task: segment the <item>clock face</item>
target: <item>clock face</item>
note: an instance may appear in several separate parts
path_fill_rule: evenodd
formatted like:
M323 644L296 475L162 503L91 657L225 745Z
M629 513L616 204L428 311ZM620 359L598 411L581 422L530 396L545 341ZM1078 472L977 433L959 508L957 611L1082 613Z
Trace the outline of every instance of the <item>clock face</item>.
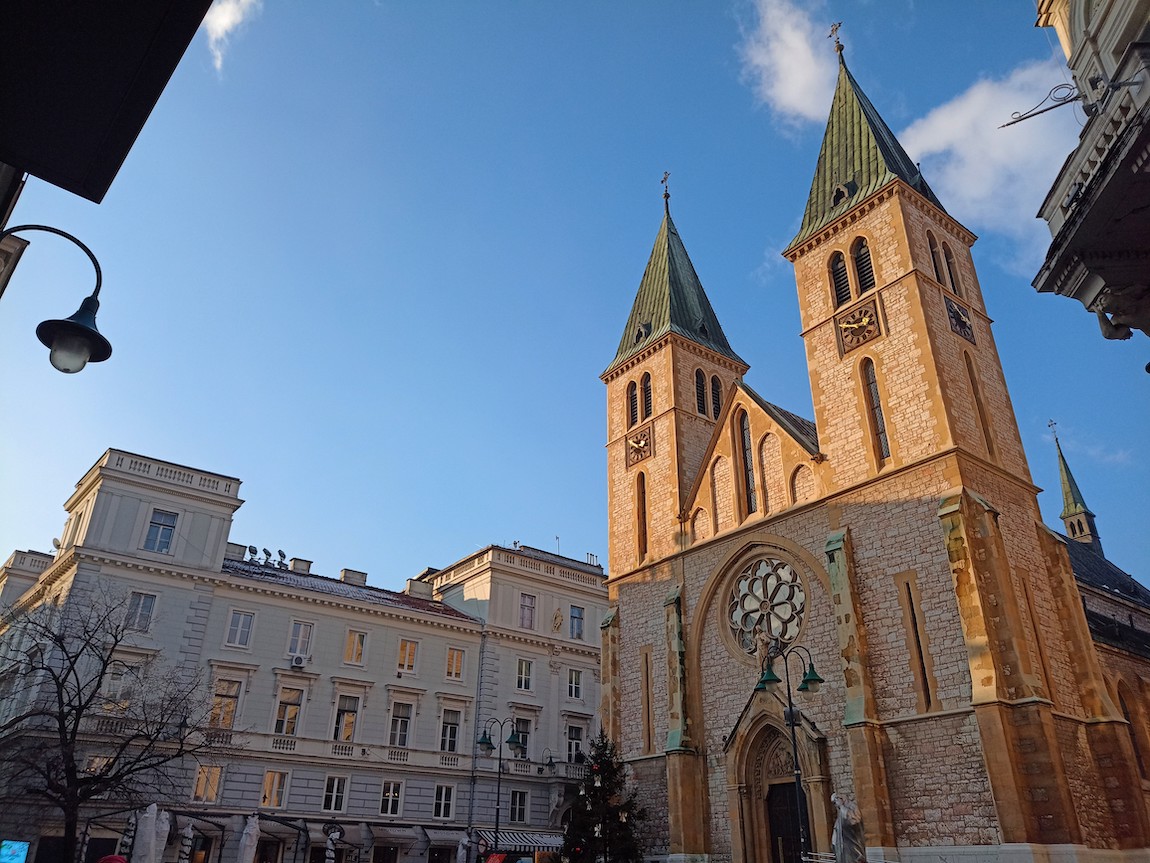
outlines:
M648 427L628 434L626 441L626 462L628 466L636 464L649 456L652 450L652 442L651 431Z
M836 320L844 352L848 352L874 338L880 334L876 305L873 300L847 312Z
M946 297L945 302L951 329L957 334L974 344L975 338L971 317L968 311L950 298Z

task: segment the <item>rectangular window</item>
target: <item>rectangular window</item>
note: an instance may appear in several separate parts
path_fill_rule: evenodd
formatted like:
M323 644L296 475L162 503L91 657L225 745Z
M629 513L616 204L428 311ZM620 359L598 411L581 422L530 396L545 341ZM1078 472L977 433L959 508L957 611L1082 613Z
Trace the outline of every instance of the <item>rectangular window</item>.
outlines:
M461 712L457 710L444 710L441 727L440 751L456 753L458 744L458 739L461 717Z
M151 517L144 544L144 550L165 554L170 553L171 543L178 517L176 513L159 510L154 510Z
M231 613L226 641L226 645L234 647L250 647L254 617L254 613L234 610Z
M529 691L532 689L532 679L533 661L520 658L517 662L516 690Z
M529 742L532 723L530 719L516 717L514 725L516 734L519 738L520 748L517 757L524 759L529 759Z
M300 688L281 686L274 728L274 733L279 735L292 736L296 734L298 721L304 694L304 690Z
M345 805L345 799L347 780L344 776L327 776L326 781L322 809L329 812L343 812Z
M571 639L584 640L584 607L571 605L570 608L570 635Z
M583 747L583 727L571 725L567 727L567 761L571 763L582 763L584 760Z
M218 801L222 775L222 766L199 766L191 799L195 802L208 803L214 803Z
M414 673L416 669L418 642L407 639L400 639L397 666L397 670L400 672Z
M392 705L392 713L390 735L389 741L391 746L404 748L408 746L408 737L413 708L410 703L397 702Z
M452 816L452 809L454 790L454 786L448 785L437 785L436 788L433 814L435 818L442 819L450 819Z
M135 688L143 670L138 666L118 660L113 660L108 669L101 684L101 692L106 702L105 707L126 707L133 697Z
M347 664L360 665L364 664L367 633L362 631L352 630L348 630L345 644L345 648L343 662Z
M137 592L132 592L129 598L128 607L125 617L125 625L127 629L145 632L149 630L153 615L156 599L156 595Z
M533 630L535 629L535 613L536 597L528 594L521 594L520 599L519 625L523 628Z
M582 671L578 669L569 669L568 674L568 697L574 699L582 699Z
M348 742L353 741L359 706L359 697L344 695L338 696L333 736L333 740Z
M287 772L270 770L265 773L261 798L261 807L270 808L281 808L285 802L288 776Z
M291 632L288 648L288 654L294 656L308 656L310 652L310 645L313 628L313 624L300 621L292 621Z
M382 796L380 813L383 815L389 815L396 816L400 814L400 805L401 799L402 783L398 781L384 781L382 788Z
M514 823L518 823L525 824L527 821L528 803L528 792L523 790L512 790L510 794L510 821Z
M459 648L450 647L447 649L446 666L446 678L449 680L463 680L464 661L465 651Z
M213 728L224 729L230 729L234 727L241 687L241 682L236 680L218 679L215 683L212 704L208 719L208 725Z

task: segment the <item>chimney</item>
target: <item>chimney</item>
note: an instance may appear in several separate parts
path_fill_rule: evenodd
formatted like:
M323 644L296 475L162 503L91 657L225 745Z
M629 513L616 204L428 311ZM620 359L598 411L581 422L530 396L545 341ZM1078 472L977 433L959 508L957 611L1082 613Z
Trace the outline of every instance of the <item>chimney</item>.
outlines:
M237 543L228 542L226 545L225 558L230 560L243 561L246 555L247 547Z
M407 581L404 593L410 596L427 599L433 599L432 589L432 585L428 582L417 579L409 579Z
M340 572L340 580L346 583L361 586L366 586L367 577L367 573L351 569L343 568Z
M297 558L290 558L290 569L294 572L304 574L310 574L310 569L313 561Z

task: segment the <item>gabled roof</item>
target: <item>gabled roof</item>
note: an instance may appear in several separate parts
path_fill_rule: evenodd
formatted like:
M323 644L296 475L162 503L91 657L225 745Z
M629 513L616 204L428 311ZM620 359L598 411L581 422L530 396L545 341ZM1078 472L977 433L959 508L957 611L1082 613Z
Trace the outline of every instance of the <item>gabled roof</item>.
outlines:
M1094 515L1089 509L1064 457L1060 446L1060 442L1056 439L1063 503L1063 509L1059 517L1064 520L1078 514Z
M738 386L766 413L812 455L818 454L819 448L815 423L768 402L749 386L739 381Z
M838 80L806 208L799 232L789 245L788 251L895 179L903 180L941 210L946 211L915 165L848 70L840 50Z
M616 356L606 370L605 374L669 333L675 333L713 352L743 365L748 366L731 348L707 297L667 208L623 333Z

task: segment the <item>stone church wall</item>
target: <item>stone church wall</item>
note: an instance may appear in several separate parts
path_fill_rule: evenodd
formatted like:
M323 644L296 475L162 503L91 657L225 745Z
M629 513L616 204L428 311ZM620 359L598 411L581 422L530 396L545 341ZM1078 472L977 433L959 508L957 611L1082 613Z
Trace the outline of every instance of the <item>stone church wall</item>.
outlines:
M886 726L886 742L884 748L895 827L901 841L909 845L985 845L1000 842L994 804L986 774L976 718L971 711L939 717L930 716Z

